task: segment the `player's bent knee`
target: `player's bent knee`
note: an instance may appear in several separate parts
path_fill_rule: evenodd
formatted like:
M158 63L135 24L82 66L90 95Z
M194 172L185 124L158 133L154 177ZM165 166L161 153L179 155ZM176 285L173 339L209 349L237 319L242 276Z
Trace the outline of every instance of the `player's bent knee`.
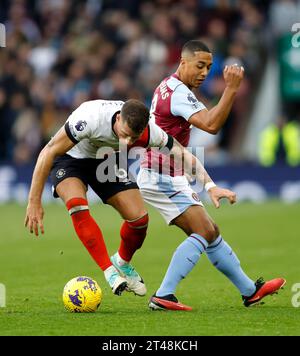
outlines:
M148 213L147 213L142 216L137 218L138 219L131 220L127 220L127 222L131 228L136 229L143 229L148 227L149 217Z
M203 236L207 241L210 244L214 242L219 235L219 230L215 224L208 224L204 227L204 231Z
M215 239L219 237L217 236L220 236L220 232L219 228L217 224L213 223L214 228L215 232Z

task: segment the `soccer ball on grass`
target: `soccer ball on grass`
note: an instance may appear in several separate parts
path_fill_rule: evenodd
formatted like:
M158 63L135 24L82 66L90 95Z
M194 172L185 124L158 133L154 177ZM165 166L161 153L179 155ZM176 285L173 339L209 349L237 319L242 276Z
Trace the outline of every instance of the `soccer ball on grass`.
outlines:
M72 279L65 285L63 292L63 301L65 308L71 312L78 312L76 313L85 312L95 312L101 304L102 297L102 293L101 289L95 280L91 278L84 276L80 276Z

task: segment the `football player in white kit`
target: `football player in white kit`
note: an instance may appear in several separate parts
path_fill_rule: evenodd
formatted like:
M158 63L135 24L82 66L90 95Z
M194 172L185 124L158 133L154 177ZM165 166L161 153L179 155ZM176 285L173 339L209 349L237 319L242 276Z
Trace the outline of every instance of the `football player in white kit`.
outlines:
M153 122L149 122L149 111L145 105L137 100L118 101L94 100L83 103L71 114L65 124L43 149L38 158L33 174L25 220L25 224L31 232L38 236L39 232L44 233L43 219L44 213L41 201L41 197L47 177L50 173L54 189L54 196L62 198L71 216L75 231L86 248L95 261L102 270L114 294L119 295L126 289L142 296L146 294L146 287L141 277L129 262L136 250L141 247L146 235L148 220L148 215L136 183L124 178L120 178L115 174L104 182L98 169L106 159L102 154L102 148L120 151L119 143L129 146L168 148L174 156L181 159L182 153L188 157L194 157ZM121 240L119 251L110 258L100 228L90 214L86 193L89 185L105 204L109 204L117 210L124 220L120 230ZM220 189L216 192L215 199L232 196L232 192ZM206 182L212 180L204 174ZM204 175L199 169L199 177ZM114 173L118 171L114 165Z

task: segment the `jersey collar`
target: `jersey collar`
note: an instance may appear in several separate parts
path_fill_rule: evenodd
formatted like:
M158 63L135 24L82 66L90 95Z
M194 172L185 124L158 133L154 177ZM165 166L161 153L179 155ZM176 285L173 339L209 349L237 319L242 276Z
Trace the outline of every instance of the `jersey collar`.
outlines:
M181 81L179 77L176 73L174 73L170 76L173 77L179 80L180 81Z

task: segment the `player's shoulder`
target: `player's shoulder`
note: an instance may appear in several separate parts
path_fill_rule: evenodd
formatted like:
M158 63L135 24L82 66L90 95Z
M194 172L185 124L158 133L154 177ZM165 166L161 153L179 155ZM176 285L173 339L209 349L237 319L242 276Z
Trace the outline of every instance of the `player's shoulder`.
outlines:
M113 110L121 108L124 104L124 102L119 100L112 100L94 99L96 100L91 100L83 102L80 106L81 108L88 107L92 109Z
M96 133L99 134L106 131L111 129L111 120L113 116L116 112L120 111L124 103L123 101L105 100L97 99L83 102L76 110L72 112L68 119L69 124L74 125L80 129L84 134L84 131L92 135Z
M122 107L125 103L123 101L115 100L109 100L95 99L97 100L92 100L82 103L78 109L78 111L82 113L85 117L90 118L91 121L94 121L94 125L99 124L104 121L110 121L112 117L116 112L121 111Z
M183 85L184 85L176 76L172 75L163 79L155 90L154 93L154 97L153 95L154 100L165 100L168 98L170 99L175 91L177 91L177 88Z
M178 86L183 85L184 85L176 76L172 75L163 79L158 86L157 86L155 91L161 91L159 92L166 91L168 91L166 90L173 92Z
M165 82L168 88L173 92L176 90L178 90L178 88L185 87L185 85L177 76L173 75L172 75L165 79Z

